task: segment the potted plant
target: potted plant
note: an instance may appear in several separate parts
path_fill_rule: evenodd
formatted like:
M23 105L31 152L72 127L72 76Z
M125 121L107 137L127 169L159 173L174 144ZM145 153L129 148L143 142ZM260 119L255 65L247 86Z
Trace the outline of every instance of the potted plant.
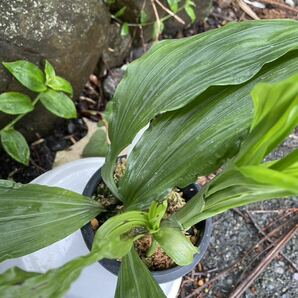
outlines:
M165 297L157 283L134 249L135 243L148 234L153 240L150 249L152 253L159 245L177 265L185 266L191 264L198 249L185 235L186 230L207 219L231 208L273 198L290 196L298 194L298 149L280 160L267 162L263 159L281 143L298 124L298 76L298 22L288 20L271 21L256 21L231 24L219 29L185 39L160 42L139 60L129 65L125 77L119 85L105 118L108 125L111 144L105 163L101 171L103 182L99 195L105 199L116 200L117 209L96 231L90 254L71 261L61 267L44 273L25 272L18 268L13 268L0 275L0 297L61 297L85 267L102 259L122 259L115 297ZM0 185L0 261L28 254L63 238L81 227L100 214L105 215L109 207L101 200L86 197L60 188L35 185L23 185L1 180ZM219 169L219 174L199 191L178 210L166 216L169 193L176 187L182 189L195 181L198 176L211 173ZM119 154L133 139L137 132L150 122L150 126L146 131L129 156L124 170L116 161Z

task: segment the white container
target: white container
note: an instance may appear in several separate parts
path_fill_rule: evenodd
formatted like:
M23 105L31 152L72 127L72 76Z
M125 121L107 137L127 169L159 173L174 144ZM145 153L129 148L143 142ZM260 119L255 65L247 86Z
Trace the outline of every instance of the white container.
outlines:
M50 269L58 267L70 260L82 255L90 253L82 237L80 229L70 236L36 252L22 257L6 261L0 264L0 273L13 266L17 266L27 271L44 272ZM85 186L90 178L104 163L104 158L87 158L68 163L56 168L46 173L35 179L32 183L51 186L57 186L80 193L82 193ZM113 298L115 292L117 280L115 276L102 267L98 262L84 269L80 276L72 285L70 289L65 296L67 298L88 298L92 297L105 298ZM176 298L181 282L181 278L172 282L161 284L161 287L168 298Z

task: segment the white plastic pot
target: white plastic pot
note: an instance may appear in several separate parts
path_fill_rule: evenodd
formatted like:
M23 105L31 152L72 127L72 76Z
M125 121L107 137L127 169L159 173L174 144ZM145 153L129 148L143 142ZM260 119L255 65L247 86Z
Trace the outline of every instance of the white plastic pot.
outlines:
M80 229L66 238L36 252L22 257L6 261L0 264L0 273L13 266L17 266L27 271L44 272L50 269L58 267L70 260L82 255L89 253L80 231ZM92 174L102 166L104 162L104 158L87 158L68 163L56 168L46 173L35 179L32 183L60 187L81 193ZM84 269L81 275L72 285L70 289L65 296L67 298L87 298L91 297L106 298L110 298L114 297L116 287L117 279L114 275L106 270L99 263L96 263ZM180 286L181 278L172 282L161 284L161 287L168 298L172 298L176 297Z

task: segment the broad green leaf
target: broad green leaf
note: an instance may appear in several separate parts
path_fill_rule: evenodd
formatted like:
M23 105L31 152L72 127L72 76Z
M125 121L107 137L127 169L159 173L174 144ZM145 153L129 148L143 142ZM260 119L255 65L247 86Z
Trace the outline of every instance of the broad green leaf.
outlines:
M45 84L45 80L43 72L35 65L27 61L23 60L17 60L19 61L11 62L4 62L2 63L9 72L23 85L29 89L36 92L41 92L46 90L47 88Z
M198 252L198 248L193 245L190 240L183 234L181 230L165 226L161 226L160 230L157 233L153 234L154 239L155 239L166 253L177 265L184 266L191 264L193 260L194 255Z
M73 94L73 89L71 85L68 81L63 78L59 76L56 76L52 78L47 82L47 86L48 86L54 90L57 91L61 91L67 93L71 95Z
M47 82L56 76L55 70L53 66L52 66L48 60L45 60L45 68L46 82L47 85Z
M30 154L30 150L26 140L22 134L14 129L10 129L6 130L2 130L0 133L1 141L3 148L12 158L21 163L25 165L29 165Z
M129 35L129 28L128 23L124 22L126 23L122 23L124 24L122 25L120 35L123 37L125 37Z
M262 20L228 24L221 28L213 30L188 38L162 41L152 48L142 57L128 66L126 75L117 88L113 101L113 112L110 118L109 136L112 145L102 172L103 178L114 194L119 195L112 177L114 164L117 156L124 147L131 143L136 133L158 114L181 108L192 101L210 86L227 85L236 85L245 82L258 73L263 65L275 60L291 50L298 48L298 22L290 20Z
M275 186L288 190L288 191L293 193L293 195L298 194L298 178L296 177L292 177L291 175L279 172L274 170L259 166L243 166L245 167L240 167L239 170L244 176L249 178L257 182L258 183L262 183L262 184Z
M61 91L67 93L71 95L73 94L73 89L71 85L68 81L61 77L56 75L54 67L46 60L45 64L46 84L49 87L56 91Z
M153 298L167 298L163 292L156 281L152 276L150 272L146 266L137 254L134 249L130 249L132 250L122 259L120 271L118 279L116 291L115 298Z
M96 233L93 244L92 250L96 251L101 249L103 243L105 243L105 258L115 259L120 258L126 255L131 249L133 245L133 241L144 235L148 230L149 225L148 218L148 214L144 212L138 211L129 211L116 216L111 217L108 221L105 222Z
M249 164L251 165L258 164L274 149L283 141L298 124L298 75L295 75L277 84L265 84L265 83L257 85L252 92L252 96L254 103L255 112L251 129L250 134L241 146L241 150L237 156L235 163L239 166Z
M253 115L253 104L250 93L257 83L263 81L276 82L298 72L298 52L294 51L263 67L257 75L246 83L237 86L215 87L210 88L188 105L180 110L166 113L153 120L150 127L143 136L128 158L128 166L125 174L120 183L119 189L123 202L130 208L145 208L149 206L151 201L166 191L176 186L185 186L195 181L198 176L207 175L215 171L237 152L242 141L249 131Z
M57 298L64 297L64 295L70 287L72 283L77 279L84 268L102 258L102 251L84 256L83 256L69 262L63 266L57 269L53 269L43 274L42 273L26 272L16 266L12 268L0 275L0 297L11 298L19 297L26 298L35 298L33 297L46 298L53 297Z
M16 297L21 297L25 298L38 297L44 298L53 297L63 297L73 281L77 279L83 269L93 263L103 258L111 258L122 257L130 251L133 245L133 241L137 236L131 230L138 227L146 226L148 222L146 213L133 211L114 216L104 223L96 233L95 240L90 254L76 259L69 262L60 268L50 270L44 274L36 273L29 273L17 268L10 269L0 276L0 296L9 298ZM64 200L65 194L61 193L57 198L64 201L59 204L69 204L73 205L71 209L75 212L78 207L81 212L86 208L82 208L79 201L83 198L88 206L91 201L94 205L96 202L76 194L79 199L74 202L68 202ZM63 223L60 228L51 226L56 233L68 226L73 226L77 227L77 223L69 222ZM152 282L150 283L156 287L156 290L151 289L152 293L158 293L158 286ZM8 187L14 185L6 181L2 184ZM41 205L44 201L48 196L40 200L39 204ZM93 210L98 209L99 205L95 206L91 206ZM44 229L45 239L49 236ZM15 185L15 189L23 187L19 185ZM12 227L12 232L15 232L14 227ZM65 217L69 220L70 215ZM51 212L56 213L58 209ZM40 188L39 193L43 194ZM42 209L43 213L47 209ZM0 233L1 239L4 239ZM145 279L148 282L149 277ZM42 212L39 210L38 215ZM45 206L38 206L41 208Z
M50 187L30 184L26 185L8 183L0 179L0 262L6 259L18 257L35 251L64 238L74 232L100 213L103 209L99 203L91 199L67 190L55 187Z
M39 96L42 103L48 110L57 116L68 119L75 118L77 117L76 107L71 99L63 93L48 89L47 91L40 94Z
M34 107L29 96L23 94L18 92L5 92L0 95L0 111L1 111L8 114L14 115L27 113L33 110L35 108Z
M298 194L298 179L297 175L298 163L298 155L296 150L280 161L261 163L264 157L280 144L287 135L298 123L298 97L297 74L281 82L273 84L258 84L253 90L252 95L254 102L254 117L252 121L251 129L235 158L229 161L225 166L225 171L218 177L212 181L199 193L195 196L175 215L175 219L186 227L204 219L232 208L248 204L254 202L280 197L285 197ZM203 210L198 210L198 205L203 196L205 203Z
M275 162L269 167L274 170L281 171L287 174L298 177L298 149L297 149L293 151L292 152L282 159Z
M107 135L104 129L100 128L98 128L94 133L85 147L82 154L83 157L102 157L106 156L108 150Z
M172 216L174 220L179 222L184 228L188 228L203 220L226 211L230 209L246 205L253 203L275 198L285 198L293 195L293 191L282 187L263 184L243 176L239 171L234 170L231 174L230 178L231 186L228 182L225 187L209 195L209 190L203 194L205 201L205 205L203 211L198 208L199 201L200 201L203 193L199 193L192 198L185 206ZM216 181L212 181L208 187L212 188L217 186Z

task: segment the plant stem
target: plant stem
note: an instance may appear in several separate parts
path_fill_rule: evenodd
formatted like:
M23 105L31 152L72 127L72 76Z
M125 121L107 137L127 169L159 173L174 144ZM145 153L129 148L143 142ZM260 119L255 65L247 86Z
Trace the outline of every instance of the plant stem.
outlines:
M151 21L153 22L142 23L144 24L136 23L128 23L126 24L130 27L137 27L142 26L142 27L146 26L153 25L155 21ZM160 18L160 22L166 21L168 19L173 17L173 15L167 15L164 17ZM113 15L111 15L112 19L113 19L118 22L118 23L123 24L123 21L117 17ZM185 8L185 5L183 5L177 10L176 15Z
M3 128L0 131L0 132L6 130L13 128L14 125L25 116L31 112L32 111L22 114L19 115L9 123ZM39 93L32 103L33 106L35 107L38 102L40 98L40 94Z

